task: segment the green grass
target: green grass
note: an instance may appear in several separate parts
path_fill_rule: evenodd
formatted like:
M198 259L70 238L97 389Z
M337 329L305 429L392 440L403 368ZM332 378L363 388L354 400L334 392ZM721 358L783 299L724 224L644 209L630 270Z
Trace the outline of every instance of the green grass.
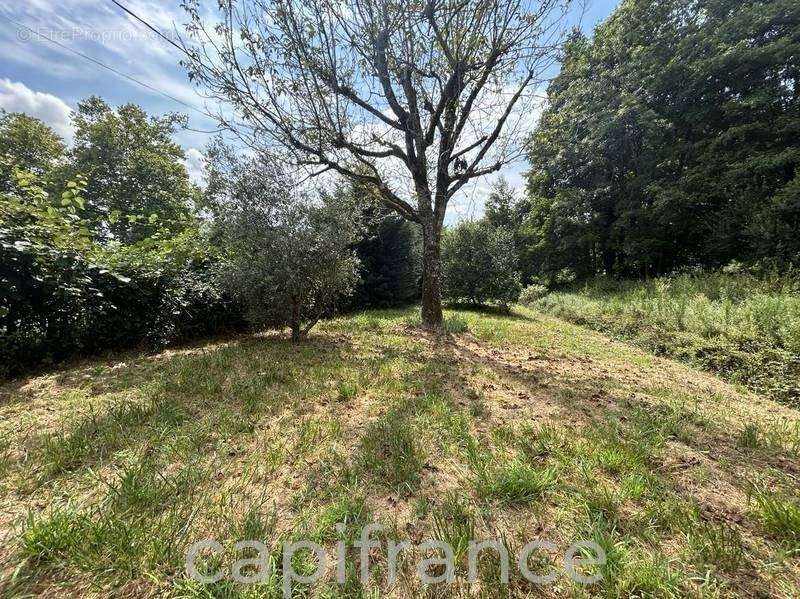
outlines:
M0 526L8 539L0 550L0 595L17 596L279 597L282 586L280 543L304 538L322 543L332 557L336 542L349 543L345 585L328 578L313 587L295 582L295 597L432 596L716 597L765 595L795 597L800 586L798 459L800 455L800 416L787 406L749 395L707 375L543 313L521 308L510 315L464 310L447 312L451 336L432 335L419 327L415 311L373 311L324 321L299 345L267 332L148 355L95 359L0 387ZM499 539L513 554L535 537L554 541L562 552L576 539L595 539L609 555L599 583L586 588L561 575L552 587L535 587L513 570L509 586L498 584L500 560L493 550L482 553L475 588L465 583L467 551L471 540ZM351 548L361 527L376 521L386 527L380 539L446 541L455 549L458 578L452 587L425 588L415 580L416 553L403 560L396 585L387 587L385 546L372 552L373 578L364 586L358 580L357 550ZM209 572L249 555L233 548L236 541L249 538L266 542L275 571L264 583L244 588L228 579L206 586L186 578L183 559L188 544L207 538L219 539L224 552L200 559ZM531 566L538 571L558 566L559 556L537 551ZM309 554L294 556L297 572L314 569Z
M800 405L800 281L778 276L756 278L748 274L709 273L700 275L684 275L645 281L618 281L599 279L577 286L572 290L552 293L532 301L532 305L546 312L592 328L631 340L651 351L684 360L787 403Z
M496 458L486 458L484 462L477 466L474 484L476 493L480 498L508 504L531 503L541 498L555 486L557 474L554 468L538 468L522 461L517 460L503 461Z
M477 539L476 532L475 517L472 512L472 508L466 500L455 493L451 492L446 495L442 504L433 513L432 518L433 532L432 537L447 543L452 547L456 564L462 564L467 555L470 541Z
M793 550L800 553L800 502L773 492L758 489L755 493L755 501L758 515L765 530L771 535L785 543Z
M361 464L366 474L381 484L396 491L411 491L418 485L425 458L410 424L402 414L392 412L380 418L365 430L361 443Z

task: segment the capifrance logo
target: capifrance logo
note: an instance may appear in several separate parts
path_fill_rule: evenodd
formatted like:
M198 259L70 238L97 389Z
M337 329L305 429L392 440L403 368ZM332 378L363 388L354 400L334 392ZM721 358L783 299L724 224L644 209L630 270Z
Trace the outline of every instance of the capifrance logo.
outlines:
M468 541L466 580L472 584L478 580L478 562L484 552L491 552L498 558L500 567L498 583L508 585L512 564L527 581L539 585L550 585L563 575L582 585L595 584L603 578L596 567L606 564L606 553L597 542L590 540L576 540L560 554L557 543L539 537L527 543L512 557L507 544L495 539ZM383 540L379 538L385 527L377 522L363 526L352 545L358 552L358 576L363 585L368 584L370 577L370 557L375 550L381 550L386 559L385 571L388 585L395 583L398 576L398 563L411 557L417 557L413 571L423 585L450 584L456 581L456 560L453 546L441 540L427 540L418 544L390 539ZM202 584L213 584L229 578L240 584L257 584L267 582L275 574L273 554L264 542L253 540L240 540L233 545L233 550L239 554L248 550L252 556L240 558L227 565L223 564L210 571L201 571L202 561L218 563L227 554L224 547L217 539L203 539L190 545L186 552L186 572L189 578ZM292 596L292 589L295 584L314 584L327 578L332 561L335 569L335 581L342 586L346 581L348 545L344 540L337 541L334 550L336 559L332 560L323 546L309 539L282 543L280 555L283 596L288 598ZM530 566L531 558L541 553L558 554L561 558L545 572L533 572ZM301 551L308 551L314 558L314 571L310 573L296 572L292 559ZM347 529L345 524L340 523L335 526L338 533L343 536Z

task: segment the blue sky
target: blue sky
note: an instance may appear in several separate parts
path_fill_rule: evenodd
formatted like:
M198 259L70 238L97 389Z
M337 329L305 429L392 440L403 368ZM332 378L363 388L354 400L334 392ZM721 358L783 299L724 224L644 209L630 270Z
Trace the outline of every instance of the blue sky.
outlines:
M187 114L191 128L209 130L215 129L213 121L183 105L203 108L204 101L189 83L183 70L179 65L180 53L123 12L109 0L12 0L0 7L0 108L29 113L44 120L69 141L71 134L68 115L80 100L91 95L99 95L113 105L129 102L138 103L151 113L178 111ZM186 19L177 0L120 0L123 4L166 33L181 29ZM190 131L181 131L175 136L187 152L187 166L195 180L200 176L201 152L210 136ZM481 181L469 196L462 198L452 206L448 220L473 217L482 212L482 201L491 181ZM39 37L36 32L56 40L63 45L91 57L166 93L184 104L177 102L130 81ZM612 12L618 0L589 0L582 22L583 28L588 31ZM516 164L502 172L514 186L520 187L526 164Z

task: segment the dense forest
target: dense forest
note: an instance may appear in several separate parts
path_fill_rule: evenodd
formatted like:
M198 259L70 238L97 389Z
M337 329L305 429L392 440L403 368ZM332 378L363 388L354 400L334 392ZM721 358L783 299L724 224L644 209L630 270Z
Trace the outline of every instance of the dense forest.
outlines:
M800 181L797 168L800 161L800 60L800 6L794 1L666 0L659 2L625 0L590 39L576 32L566 46L560 73L548 88L548 102L540 123L529 142L530 171L522 231L525 237L524 260L531 272L551 278L565 268L579 278L601 273L640 277L665 274L682 267L721 267L733 260L750 263L764 259L790 265L800 258Z

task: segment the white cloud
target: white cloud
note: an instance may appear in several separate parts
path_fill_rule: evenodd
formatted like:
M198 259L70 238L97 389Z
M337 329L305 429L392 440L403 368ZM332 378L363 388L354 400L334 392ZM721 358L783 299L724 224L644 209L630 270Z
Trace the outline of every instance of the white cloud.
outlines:
M5 11L20 27L0 28L0 53L13 67L26 67L56 79L74 81L78 79L90 82L87 88L102 96L110 86L117 87L112 77L130 89L135 99L145 94L162 104L166 101L172 110L184 111L185 107L170 101L156 91L142 87L122 76L115 75L73 53L80 52L192 106L202 106L202 102L179 63L180 53L154 33L112 4L99 3L94 0L29 0L0 11L1 16ZM124 4L136 13L142 15L169 38L182 31L182 22L186 20L186 14L175 1L171 6L160 0L130 0Z
M5 78L0 80L0 107L9 112L22 112L39 119L51 126L55 132L63 138L69 144L72 140L74 133L70 117L71 109L69 105L58 97L48 93L33 91L24 84Z
M195 148L189 148L185 153L186 158L183 162L189 175L191 181L196 184L201 185L205 182L205 158L203 154Z

